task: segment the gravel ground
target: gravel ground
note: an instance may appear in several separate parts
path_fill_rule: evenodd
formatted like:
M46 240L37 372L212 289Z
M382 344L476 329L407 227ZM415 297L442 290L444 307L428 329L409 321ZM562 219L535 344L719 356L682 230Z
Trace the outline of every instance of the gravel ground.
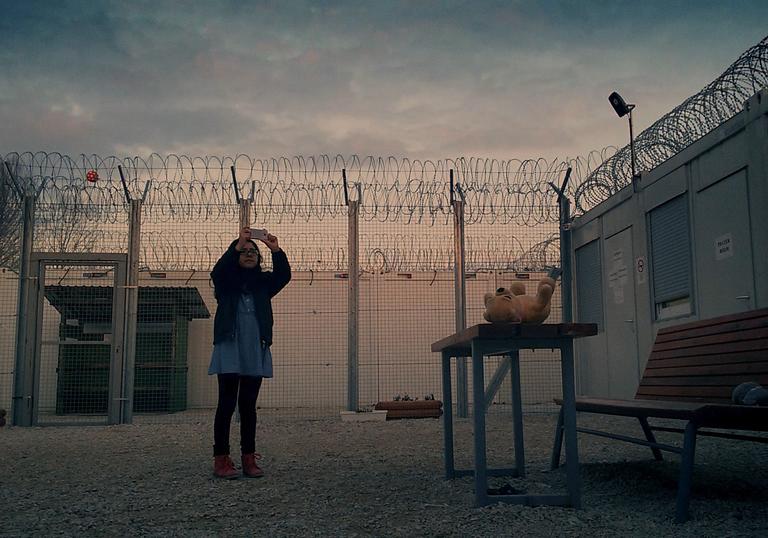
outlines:
M390 421L383 423L344 423L337 419L293 421L270 418L260 421L257 437L267 475L264 479L216 480L211 477L211 422L98 427L1 428L0 433L0 536L591 536L652 537L669 536L768 536L768 445L707 438L699 439L691 512L693 519L684 525L673 524L678 458L656 463L646 448L584 435L580 439L584 509L498 505L474 509L472 477L446 481L442 477L442 422L431 419ZM547 471L555 420L553 415L527 415L525 427L528 476L525 480L492 479L492 488L508 483L531 493L562 492L565 471ZM499 466L512 464L510 418L493 414L488 420L489 464ZM472 424L462 419L455 426L457 467L471 467ZM635 435L640 428L628 419L581 415L580 425L609 427ZM676 436L661 434L660 440L673 440Z

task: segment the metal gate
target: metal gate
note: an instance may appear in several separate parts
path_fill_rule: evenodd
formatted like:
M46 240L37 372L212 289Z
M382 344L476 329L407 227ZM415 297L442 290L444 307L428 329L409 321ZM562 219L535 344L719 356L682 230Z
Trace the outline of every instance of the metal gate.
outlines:
M116 424L121 422L125 407L123 350L125 310L126 254L55 254L33 253L31 257L31 274L38 284L30 288L27 332L32 361L31 423L36 425L65 424Z

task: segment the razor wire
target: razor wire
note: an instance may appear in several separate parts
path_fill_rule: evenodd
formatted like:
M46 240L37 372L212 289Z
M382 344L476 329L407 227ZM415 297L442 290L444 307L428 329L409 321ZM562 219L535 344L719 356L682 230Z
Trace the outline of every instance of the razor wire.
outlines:
M427 237L423 235L402 233L372 233L360 235L360 270L369 273L452 271L454 262L453 236ZM473 234L466 237L465 254L466 271L476 272L497 270L523 272L543 271L559 263L559 235L555 232L539 242L526 235ZM142 233L140 248L140 269L146 271L199 271L208 272L232 241L232 232L197 232L187 235L183 243L176 240L176 235L156 231ZM282 234L281 241L291 252L292 266L295 271L344 272L348 269L347 236L313 232ZM38 228L37 248L46 252L107 252L115 250L114 245L126 245L128 241L128 230L95 230L88 233L63 236L57 228Z
M560 185L568 166L573 170L569 193L579 180L614 153L615 147L591 152L587 157L564 160L552 159L503 160L482 158L463 158L423 161L391 157L328 156L258 159L243 155L232 158L151 155L148 159L87 156L72 157L58 153L8 153L5 158L15 176L21 178L34 190L40 192L37 205L48 221L55 222L76 219L105 224L123 223L127 218L125 207L130 199L143 199L143 210L148 222L216 221L237 220L239 198L250 201L255 217L263 222L322 220L346 215L345 190L341 175L346 174L347 180L353 197L360 195L360 218L369 221L438 224L447 222L451 214L450 178L452 171L456 185L454 196L464 200L466 223L512 223L530 226L557 221L557 195L550 184ZM98 181L90 182L85 178L91 169L99 175ZM120 168L127 179L123 185Z
M678 153L742 110L747 99L768 85L768 36L746 51L719 76L697 93L691 96L639 134L634 141L637 172L651 170ZM631 148L627 145L608 158L581 181L574 191L576 213L582 214L631 183Z
M4 169L0 174L0 267L16 268L21 244L22 218L22 202Z
M250 200L256 218L275 222L332 218L346 214L344 173L353 194L360 192L360 218L370 221L436 224L447 220L451 212L450 178L452 170L458 192L465 202L467 223L496 222L530 225L557 221L556 194L548 184L559 184L570 163L555 159L508 160L463 158L423 161L391 157L328 156L258 159L243 154L232 158L151 155L148 159L87 156L72 157L57 153L10 153L4 157L17 177L21 177L40 192L38 203L51 221L61 220L67 214L76 214L82 219L104 223L124 222L126 215L123 207L129 199L144 198L144 213L151 222L193 221L217 221L237 218L239 199ZM91 169L99 175L99 181L90 182L85 178Z

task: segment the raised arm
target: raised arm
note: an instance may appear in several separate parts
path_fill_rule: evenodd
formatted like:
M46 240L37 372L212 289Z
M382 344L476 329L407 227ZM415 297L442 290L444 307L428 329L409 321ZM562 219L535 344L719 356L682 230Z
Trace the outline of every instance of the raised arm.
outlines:
M236 274L240 252L247 244L250 236L250 230L247 226L241 229L238 239L232 242L228 248L214 266L211 272L211 276L215 288L220 288L225 287L234 283L234 277Z
M287 285L291 278L291 269L286 254L279 246L277 237L269 233L263 241L269 248L272 254L273 270L270 276L269 283L269 290L270 298L274 296Z

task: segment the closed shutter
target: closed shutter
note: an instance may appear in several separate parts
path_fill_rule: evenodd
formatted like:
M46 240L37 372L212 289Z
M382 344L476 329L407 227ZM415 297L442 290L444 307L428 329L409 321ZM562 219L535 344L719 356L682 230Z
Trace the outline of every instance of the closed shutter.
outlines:
M599 241L595 240L575 250L576 276L577 312L578 322L585 323L598 323L598 330L602 330L603 315L602 306L602 277L600 256Z
M688 217L688 205L686 196L682 195L654 209L649 213L650 223L650 235L651 269L655 304L690 296L691 270L691 250Z

